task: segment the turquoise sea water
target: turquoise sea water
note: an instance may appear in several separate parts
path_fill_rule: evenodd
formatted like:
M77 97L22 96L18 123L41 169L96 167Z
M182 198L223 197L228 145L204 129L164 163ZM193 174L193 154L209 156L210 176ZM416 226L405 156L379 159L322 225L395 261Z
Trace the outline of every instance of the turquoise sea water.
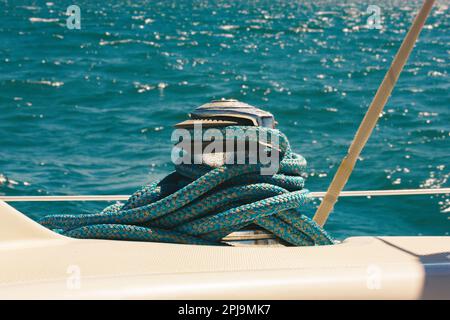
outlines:
M130 194L141 185L164 176L173 169L170 160L172 124L181 120L195 107L218 97L236 98L270 111L276 116L280 129L287 134L295 150L307 158L309 166L308 188L313 191L325 190L346 150L420 3L412 1L376 1L381 10L381 30L366 28L368 1L290 1L286 0L196 1L86 1L0 1L0 195ZM450 160L450 103L449 67L450 37L448 1L438 1L430 18L369 143L346 188L350 190L448 187ZM354 235L444 235L450 232L450 201L447 195L435 196L344 198L338 203L326 228L339 239ZM108 203L14 203L16 207L35 219L48 213L91 212L104 207ZM71 3L81 7L81 30L66 29L65 10ZM312 216L317 202L310 203L306 213Z

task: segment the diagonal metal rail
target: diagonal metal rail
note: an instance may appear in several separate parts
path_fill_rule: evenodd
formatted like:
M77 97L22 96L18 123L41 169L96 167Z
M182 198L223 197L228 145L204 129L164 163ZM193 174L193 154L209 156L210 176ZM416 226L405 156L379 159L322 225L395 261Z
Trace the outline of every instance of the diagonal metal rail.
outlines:
M74 201L117 201L126 200L131 196L127 195L68 195L70 196L63 195L59 196L0 196L0 201L11 202L41 202ZM414 189L380 190L345 191L340 194L341 197L357 197L380 196L402 196L421 195L450 194L450 188L433 188L429 189ZM311 192L308 197L315 198L319 198L324 196L327 192Z

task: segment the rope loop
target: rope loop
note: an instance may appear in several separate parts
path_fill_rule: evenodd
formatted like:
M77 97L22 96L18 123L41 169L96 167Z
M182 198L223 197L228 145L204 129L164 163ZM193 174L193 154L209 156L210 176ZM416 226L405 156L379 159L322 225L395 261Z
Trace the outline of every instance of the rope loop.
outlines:
M245 127L241 126L220 128L224 134L235 133L237 140L247 142L254 140L259 143L264 134L264 152L268 155L275 151L280 153L275 174L266 175L260 174L266 163L224 164L215 168L202 164L177 164L174 171L161 180L144 186L133 194L125 203L119 203L106 207L102 212L87 214L61 214L45 216L38 222L69 237L82 238L147 241L207 245L226 245L221 239L230 233L254 224L270 232L287 244L296 246L333 244L332 238L320 226L300 212L307 200L308 190L304 189L304 171L306 167L306 160L300 155L293 152L285 135L278 130L259 127Z

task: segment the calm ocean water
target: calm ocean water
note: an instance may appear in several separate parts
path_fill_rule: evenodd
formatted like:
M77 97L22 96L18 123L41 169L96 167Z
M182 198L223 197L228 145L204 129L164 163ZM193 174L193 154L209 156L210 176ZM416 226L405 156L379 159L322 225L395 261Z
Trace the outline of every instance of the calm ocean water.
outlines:
M412 1L375 1L381 10L381 30L366 28L368 1L292 1L286 0L194 1L10 1L2 0L0 8L0 195L130 194L141 185L164 176L172 170L170 137L173 124L184 119L185 114L197 106L215 98L232 97L271 111L297 151L307 158L309 165L308 190L319 191L326 189L362 118L420 3ZM448 187L450 160L450 91L449 72L450 34L448 1L438 1L432 14L385 110L346 188L350 190ZM448 235L450 230L450 198L443 196L387 197L341 199L326 228L338 238L357 235ZM34 219L50 213L94 212L108 203L20 203L13 204ZM81 30L67 30L65 10L72 3L81 7ZM318 202L310 203L306 213L312 215Z

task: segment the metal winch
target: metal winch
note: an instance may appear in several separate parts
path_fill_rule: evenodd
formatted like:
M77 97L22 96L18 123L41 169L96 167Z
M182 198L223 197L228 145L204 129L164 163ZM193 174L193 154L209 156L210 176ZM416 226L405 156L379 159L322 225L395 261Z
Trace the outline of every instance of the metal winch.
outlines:
M203 133L209 129L216 128L218 129L231 126L274 128L276 124L274 116L271 113L234 99L220 99L202 105L189 114L189 119L174 125L178 129L190 129L196 132L190 139L182 141L175 146L184 150L186 156L192 163L207 165L211 167L219 167L225 164L234 163L238 153L242 152L240 157L249 158L250 149L247 144L243 150L237 150L236 145L229 136L213 137L217 147L220 142L219 150L207 151L207 147L212 141L211 137L207 138ZM259 141L258 148L273 147L266 143ZM229 146L233 146L231 150Z
M198 107L189 115L190 119L179 123L175 125L178 128L193 128L193 125L200 124L204 127L243 126L258 126L270 128L275 128L276 123L273 115L268 112L234 99L223 99L219 100L213 100L212 102L204 104Z
M275 128L277 123L271 113L235 99L221 99L209 102L198 107L189 114L189 119L176 124L175 127L179 129L194 129L199 127L203 130L214 128L221 128L231 126L251 126L258 127ZM210 141L190 139L192 140L179 142L176 146L186 150L187 145L190 144L191 156L192 160L213 167L218 167L230 160L236 150L226 150L227 141L223 139L223 152L211 152L207 153L203 152L204 148ZM235 245L242 243L264 245L280 245L273 235L262 229L258 229L254 224L251 227L231 234L223 239L226 241ZM201 143L201 148L195 149L195 143ZM266 144L260 143L260 147L267 147ZM203 150L199 154L193 150Z
M205 151L206 147L211 143L211 139L207 139L203 134L206 130L214 128L222 128L231 126L275 128L276 122L273 115L268 112L234 99L220 99L204 104L196 108L193 112L189 114L189 119L174 125L179 129L193 129L202 134L195 136L195 135L188 140L183 140L175 146L189 152L187 152L190 156L192 163L203 164L213 167L217 167L234 162L237 152L244 152L244 157L247 157L250 149L246 146L243 151L236 150L236 147L229 151L230 145L236 146L232 142L229 137L224 137L219 141L215 138L215 144L222 142L219 150L209 151ZM258 148L272 147L271 145L263 142L258 142Z

